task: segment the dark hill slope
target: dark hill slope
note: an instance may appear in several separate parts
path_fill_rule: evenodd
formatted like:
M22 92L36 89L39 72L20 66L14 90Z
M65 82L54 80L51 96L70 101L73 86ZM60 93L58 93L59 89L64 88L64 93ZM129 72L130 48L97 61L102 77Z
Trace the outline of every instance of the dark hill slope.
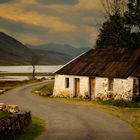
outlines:
M24 45L15 39L1 32L0 33L0 65L10 65L29 64L29 61L31 57L32 51Z
M43 50L37 49L33 50L33 49L27 47L20 42L15 39L12 37L4 33L0 32L0 65L27 65L31 64L31 62L32 58L31 58L33 53L35 53L38 58L38 63L36 64L47 64L51 65L56 64L64 64L66 63L74 57L67 55L69 54L65 54L58 52L47 50Z

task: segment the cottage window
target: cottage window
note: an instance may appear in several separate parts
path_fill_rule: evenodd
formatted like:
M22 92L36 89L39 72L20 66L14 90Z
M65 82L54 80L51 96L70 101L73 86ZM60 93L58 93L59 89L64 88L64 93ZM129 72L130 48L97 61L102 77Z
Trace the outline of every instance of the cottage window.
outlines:
M109 91L113 91L113 79L109 79L108 84L108 89Z
M65 88L69 88L69 78L66 78L65 81Z

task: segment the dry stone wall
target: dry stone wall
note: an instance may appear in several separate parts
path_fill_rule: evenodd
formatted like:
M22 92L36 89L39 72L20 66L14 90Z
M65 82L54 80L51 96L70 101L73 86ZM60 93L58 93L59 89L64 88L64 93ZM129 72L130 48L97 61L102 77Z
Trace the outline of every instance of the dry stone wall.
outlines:
M20 112L8 115L7 117L0 118L0 140L13 140L15 139L15 135L20 132L24 130L28 127L31 122L31 112L29 111L20 111Z

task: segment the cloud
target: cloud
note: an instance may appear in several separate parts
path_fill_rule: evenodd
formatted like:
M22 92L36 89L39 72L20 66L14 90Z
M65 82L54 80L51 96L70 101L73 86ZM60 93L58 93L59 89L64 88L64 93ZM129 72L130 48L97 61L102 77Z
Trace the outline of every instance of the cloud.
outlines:
M70 5L74 5L79 3L79 0L37 0L37 1L45 4L54 5L59 4Z
M43 32L48 32L49 29L41 27L42 26L37 26L32 24L28 24L20 21L16 21L6 18L0 17L0 27L5 29L11 31L18 33L24 33L35 34L39 34Z
M101 12L99 10L91 9L78 9L75 7L62 6L62 5L58 7L59 6L48 7L44 6L32 5L32 9L30 6L26 6L24 10L25 13L31 13L36 12L36 15L38 12L38 15L45 15L47 19L47 17L54 17L56 18L52 21L60 21L70 26L81 26L85 25L92 26L97 26L97 21L99 18L103 18L101 16ZM88 19L87 18L93 19L89 21L85 21L84 19ZM62 30L64 27L65 26L62 26L63 28L56 28ZM65 28L65 29L69 29L67 28Z
M50 43L51 42L65 44L71 44L76 47L85 46L93 46L97 35L98 22L97 20L101 18L101 13L100 2L95 0L28 0L30 1L24 0L0 0L0 30L16 38L23 43L36 44ZM2 5L2 1L5 2Z

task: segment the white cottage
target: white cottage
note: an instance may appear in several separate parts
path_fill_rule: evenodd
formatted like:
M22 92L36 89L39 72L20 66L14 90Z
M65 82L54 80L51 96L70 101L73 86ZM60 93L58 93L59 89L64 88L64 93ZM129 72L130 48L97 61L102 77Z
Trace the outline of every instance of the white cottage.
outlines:
M55 73L55 83L53 95L56 97L76 97L96 99L96 98L103 99L110 99L108 98L117 99L122 99L130 100L134 98L140 98L140 48L131 49L125 48L106 48L102 49L93 49L83 54L77 58L67 64L56 72Z

